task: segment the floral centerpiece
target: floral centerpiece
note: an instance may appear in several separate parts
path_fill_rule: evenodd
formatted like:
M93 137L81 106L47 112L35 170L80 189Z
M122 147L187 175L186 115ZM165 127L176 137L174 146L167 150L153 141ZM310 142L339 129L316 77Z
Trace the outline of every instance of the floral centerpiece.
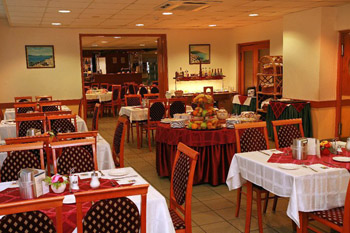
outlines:
M60 193L64 192L64 191L66 187L66 183L67 185L68 181L67 177L57 174L51 177L47 176L44 180L47 184L51 185L51 189L56 193Z
M326 141L322 141L320 142L320 146L321 154L324 155L328 155L332 152L330 152L331 144L329 141L325 140Z

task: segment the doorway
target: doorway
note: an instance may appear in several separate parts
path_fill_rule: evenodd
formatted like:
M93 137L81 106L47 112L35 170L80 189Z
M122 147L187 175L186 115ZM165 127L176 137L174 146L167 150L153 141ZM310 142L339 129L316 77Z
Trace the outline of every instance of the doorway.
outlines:
M263 56L270 55L270 41L260 41L258 42L251 42L242 44L238 44L238 48L239 66L238 73L239 77L238 82L238 90L240 95L246 95L247 89L250 87L256 87L257 83L257 74L259 71L258 65L259 59Z
M340 34L338 69L337 92L336 109L336 137L345 138L350 136L350 75L350 31L341 31Z

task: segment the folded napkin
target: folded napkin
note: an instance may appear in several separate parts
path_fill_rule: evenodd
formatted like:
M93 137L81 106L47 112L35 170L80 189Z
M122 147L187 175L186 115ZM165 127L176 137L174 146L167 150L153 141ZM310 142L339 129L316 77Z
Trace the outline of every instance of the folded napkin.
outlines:
M17 182L13 181L9 181L11 182L1 182L0 185L0 192L1 192L9 188L14 188L18 187L18 186Z
M285 152L282 152L276 149L271 149L269 150L261 150L261 152L262 152L269 155L270 156L274 154L282 154Z

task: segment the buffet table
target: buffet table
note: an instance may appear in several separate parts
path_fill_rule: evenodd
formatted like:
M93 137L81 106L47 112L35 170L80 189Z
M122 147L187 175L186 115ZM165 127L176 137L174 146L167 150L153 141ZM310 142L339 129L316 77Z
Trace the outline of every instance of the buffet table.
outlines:
M240 95L235 95L232 102L233 106L232 114L238 115L242 114L240 113L246 111L251 111L255 112L256 110L256 97L252 97Z
M233 156L236 150L236 145L234 129L226 129L226 128L215 130L202 130L196 131L183 128L181 129L171 129L169 124L164 124L160 123L157 128L155 140L156 142L156 168L159 176L170 176L177 148L178 143L181 142L192 148L200 153L197 162L194 178L194 184L208 183L212 185L217 185L225 183L229 167Z

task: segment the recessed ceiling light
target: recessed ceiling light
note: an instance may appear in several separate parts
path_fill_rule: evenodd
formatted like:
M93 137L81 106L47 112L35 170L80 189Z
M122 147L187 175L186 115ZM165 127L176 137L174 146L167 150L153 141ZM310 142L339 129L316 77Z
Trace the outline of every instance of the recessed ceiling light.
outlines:
M156 43L159 41L155 40Z
M211 27L216 27L218 25L214 24L211 24L207 26Z
M136 24L136 26L140 27L144 26L144 24Z
M50 24L54 25L52 26L60 26L61 24L62 23L54 22Z
M97 47L99 45L95 44L92 44L93 47Z
M104 44L108 43L108 41L101 41L101 43L105 43Z
M117 39L120 39L122 37L119 36L117 36L113 38Z
M141 47L142 45L142 47L146 45L144 44L140 44Z
M256 13L252 13L248 15L251 17L255 17L260 15Z
M71 11L69 10L60 10L57 12L62 13L71 13Z
M161 14L166 15L172 15L174 13L170 12L164 12Z

